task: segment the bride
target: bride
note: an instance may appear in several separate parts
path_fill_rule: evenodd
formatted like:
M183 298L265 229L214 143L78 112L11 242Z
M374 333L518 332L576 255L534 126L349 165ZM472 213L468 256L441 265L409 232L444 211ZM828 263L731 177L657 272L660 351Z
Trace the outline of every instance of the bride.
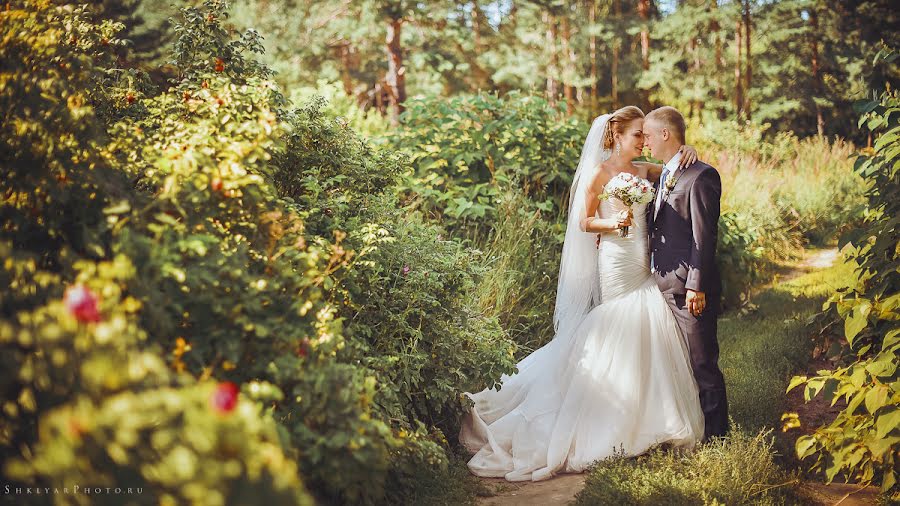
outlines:
M648 204L634 204L631 212L616 198L598 199L607 183L621 172L658 181L661 166L631 161L642 154L643 142L643 113L637 107L629 106L594 119L573 180L554 317L555 338L519 362L517 374L501 377L502 387L468 395L475 403L464 419L459 439L473 455L468 465L474 475L504 478L511 481L543 480L562 472L581 472L593 462L617 453L636 456L661 443L690 448L702 438L704 426L697 385L691 370L687 347L674 317L649 270L646 212ZM622 238L617 229L630 225L630 233ZM684 159L695 158L696 153L689 149ZM602 234L599 250L594 236Z

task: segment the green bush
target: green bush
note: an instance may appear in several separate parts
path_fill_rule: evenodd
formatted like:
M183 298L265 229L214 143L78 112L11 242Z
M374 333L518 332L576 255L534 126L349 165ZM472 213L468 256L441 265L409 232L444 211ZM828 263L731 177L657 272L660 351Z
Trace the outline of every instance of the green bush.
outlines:
M483 316L465 297L481 275L477 253L439 236L445 232L401 208L394 191L398 175L407 169L403 157L377 152L315 101L292 111L252 55L262 47L252 31L233 41L225 24L224 2L211 1L185 10L177 25L172 68L179 81L157 90L142 71L115 69L102 48L115 45L115 25L94 23L90 9L22 1L1 12L3 68L0 103L0 168L3 174L0 243L4 259L0 341L4 368L0 382L7 395L0 426L7 472L24 485L50 484L64 479L147 488L148 503L239 503L268 498L278 503L309 503L311 494L325 502L367 504L409 502L416 496L442 500L422 487L448 474L446 431L454 431L464 404L459 391L484 388L512 369L513 346L494 318ZM208 404L212 379L241 385L241 398L225 418ZM88 300L84 324L73 326L74 309L60 302L66 292ZM99 312L93 312L92 294L99 294Z
M896 197L900 189L900 121L894 113L900 108L900 97L894 90L883 94L880 99L859 102L856 106L861 114L860 124L876 135L874 146L861 153L856 163L856 170L871 183L867 195L869 201L864 226L842 238L850 243L851 258L857 267L856 279L849 280L849 286L835 293L827 303L819 321L825 329L820 346L837 352L836 361L847 365L830 370L821 370L813 377L800 376L793 378L788 390L803 385L806 400L821 394L833 404L844 401L845 406L832 422L797 440L796 450L799 457L814 459L812 469L824 471L828 483L840 475L866 484L880 480L882 492L893 500L900 499L897 471L897 450L900 443L900 381L898 371L900 355L900 271L897 267L900 259L900 205ZM890 63L898 57L896 51L883 50L876 59ZM844 330L837 340L831 336L831 329ZM786 415L793 424L802 423L794 416Z
M503 98L483 94L442 99L419 99L410 101L402 118L402 128L388 138L389 146L409 153L415 171L405 174L403 188L408 196L432 218L437 218L451 230L486 235L497 216L496 206L501 192L499 185L515 181L522 193L539 202L545 210L558 209L570 184L586 133L586 125L573 119L564 119L562 110L552 107L540 97L512 93Z
M248 497L268 497L286 504L312 504L312 500L299 479L296 466L285 453L271 414L262 414L265 392L278 392L273 386L259 383L248 385L246 401L238 393L230 405L214 398L216 388L208 382L202 384L170 370L159 350L138 325L142 304L122 290L136 270L121 254L110 262L77 261L72 265L79 273L64 295L48 297L46 303L17 313L14 318L0 321L0 344L4 358L3 390L8 394L0 424L4 446L27 449L21 456L5 455L4 474L24 484L53 488L78 484L83 488L142 489L128 498L140 504L221 504L239 502ZM10 252L8 241L0 245L5 258L19 258L4 265L4 277L22 288L39 279L60 283L55 275L35 269L33 260ZM88 495L75 493L56 497L63 504L120 504L123 496L118 493Z

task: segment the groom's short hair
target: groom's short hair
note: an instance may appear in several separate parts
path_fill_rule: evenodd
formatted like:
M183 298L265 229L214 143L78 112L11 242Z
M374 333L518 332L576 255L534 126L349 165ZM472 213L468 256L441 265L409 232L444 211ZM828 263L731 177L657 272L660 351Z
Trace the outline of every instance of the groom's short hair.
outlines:
M683 116L678 110L670 106L664 106L654 110L647 114L645 119L657 121L661 123L684 145L686 134L686 124Z

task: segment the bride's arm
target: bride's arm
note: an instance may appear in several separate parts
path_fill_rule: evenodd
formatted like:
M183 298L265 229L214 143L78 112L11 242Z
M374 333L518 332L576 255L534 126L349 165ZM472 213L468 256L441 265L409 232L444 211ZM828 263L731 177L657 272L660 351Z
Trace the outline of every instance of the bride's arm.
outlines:
M586 216L582 217L581 227L584 232L591 233L609 233L617 230L623 226L630 223L630 218L626 221L623 216L617 219L609 219L599 218L595 216L600 203L599 197L600 193L596 191L596 188L604 188L608 178L604 173L599 172L586 190Z
M652 182L657 182L661 176L663 168L663 165L649 162L635 161L633 164L639 171L646 172L646 179Z
M649 162L632 162L639 170L646 170L646 179L652 182L658 182L663 170L663 165ZM691 165L698 160L698 152L692 145L684 145L678 150L683 154L679 162L679 168L683 168Z

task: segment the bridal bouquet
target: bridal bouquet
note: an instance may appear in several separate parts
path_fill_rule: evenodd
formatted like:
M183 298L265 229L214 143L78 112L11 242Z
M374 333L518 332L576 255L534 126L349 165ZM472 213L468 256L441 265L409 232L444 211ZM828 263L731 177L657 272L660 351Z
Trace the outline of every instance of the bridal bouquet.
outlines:
M629 208L629 215L631 212L631 207L635 204L648 204L653 201L655 195L655 191L651 183L647 180L631 174L622 172L618 174L609 181L605 187L605 192L600 198L602 200L609 197L615 197L624 203ZM626 226L619 229L619 235L623 237L628 237L630 227Z

